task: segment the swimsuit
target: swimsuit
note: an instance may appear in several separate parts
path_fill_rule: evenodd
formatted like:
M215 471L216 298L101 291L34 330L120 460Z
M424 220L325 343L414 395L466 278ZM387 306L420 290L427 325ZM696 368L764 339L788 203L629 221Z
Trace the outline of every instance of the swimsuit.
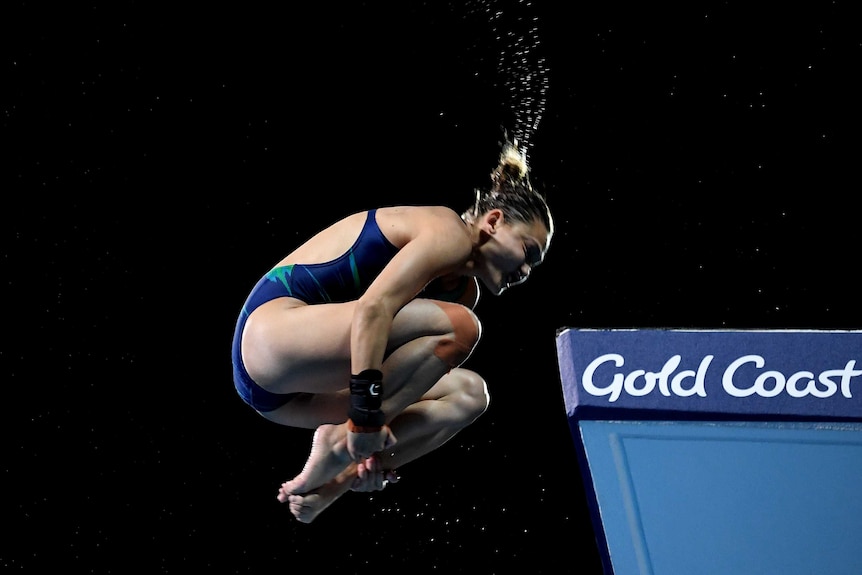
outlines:
M242 308L237 322L232 344L233 379L237 391L244 401L260 412L275 410L301 394L300 393L280 394L269 392L254 382L246 370L241 357L241 337L249 315L260 305L280 297L293 297L310 304L331 303L351 301L361 296L372 282L399 250L382 233L375 219L376 210L369 210L365 224L353 246L342 255L331 261L318 264L294 264L276 267L263 276L253 288Z

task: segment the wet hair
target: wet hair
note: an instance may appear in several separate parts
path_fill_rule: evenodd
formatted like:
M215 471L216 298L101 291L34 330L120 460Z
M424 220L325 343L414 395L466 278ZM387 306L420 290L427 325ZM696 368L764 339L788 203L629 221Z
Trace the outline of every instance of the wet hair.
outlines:
M545 198L533 188L529 178L529 169L526 154L519 149L516 141L506 140L503 145L498 164L491 174L492 185L488 190L474 189L476 197L474 205L462 214L464 221L473 221L490 210L501 209L506 219L527 223L540 220L549 232L549 239L553 232L553 219Z

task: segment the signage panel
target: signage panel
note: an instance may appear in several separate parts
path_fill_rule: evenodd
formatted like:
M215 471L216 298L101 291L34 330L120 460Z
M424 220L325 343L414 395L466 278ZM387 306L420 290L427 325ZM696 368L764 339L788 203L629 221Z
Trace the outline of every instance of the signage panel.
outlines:
M862 332L797 330L741 331L656 329L650 330L607 330L567 328L559 331L556 338L560 372L568 416L580 419L633 418L797 420L862 421Z

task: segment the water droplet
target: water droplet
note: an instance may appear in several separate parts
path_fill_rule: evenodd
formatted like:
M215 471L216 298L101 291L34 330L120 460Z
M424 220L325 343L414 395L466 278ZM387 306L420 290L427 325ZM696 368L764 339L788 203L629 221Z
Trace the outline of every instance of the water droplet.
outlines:
M505 96L504 108L510 113L503 123L510 138L517 141L522 152L526 155L545 111L549 83L548 70L545 59L541 53L540 22L529 0L478 0L467 3L468 12L483 15L487 20L494 43L493 50L496 56L494 88Z

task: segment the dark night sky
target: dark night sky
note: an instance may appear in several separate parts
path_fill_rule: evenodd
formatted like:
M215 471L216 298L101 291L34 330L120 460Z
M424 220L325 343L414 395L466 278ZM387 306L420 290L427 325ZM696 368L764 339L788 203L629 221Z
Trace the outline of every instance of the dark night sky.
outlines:
M413 573L600 573L600 564L560 391L554 337L559 327L861 328L858 299L859 88L862 36L849 1L793 3L793 7L740 1L630 5L626 3L487 2L329 2L288 11L269 2L213 3L90 2L47 7L31 2L7 2L2 10L2 227L3 299L8 320L0 358L4 384L3 515L8 529L0 550L0 565L10 572L43 572L58 564L85 573L251 573L294 570L366 573L401 567ZM374 495L349 493L310 525L299 525L275 500L277 486L301 470L311 433L269 424L240 402L231 384L229 348L236 312L259 275L307 236L350 211L394 203L442 203L461 211L494 166L502 131L530 111L542 118L530 135L533 182L545 191L556 215L557 232L546 262L524 286L478 304L485 335L468 365L486 377L493 395L490 411L440 450L402 469L403 482ZM515 38L527 40L529 68L548 82L542 94L512 90Z

